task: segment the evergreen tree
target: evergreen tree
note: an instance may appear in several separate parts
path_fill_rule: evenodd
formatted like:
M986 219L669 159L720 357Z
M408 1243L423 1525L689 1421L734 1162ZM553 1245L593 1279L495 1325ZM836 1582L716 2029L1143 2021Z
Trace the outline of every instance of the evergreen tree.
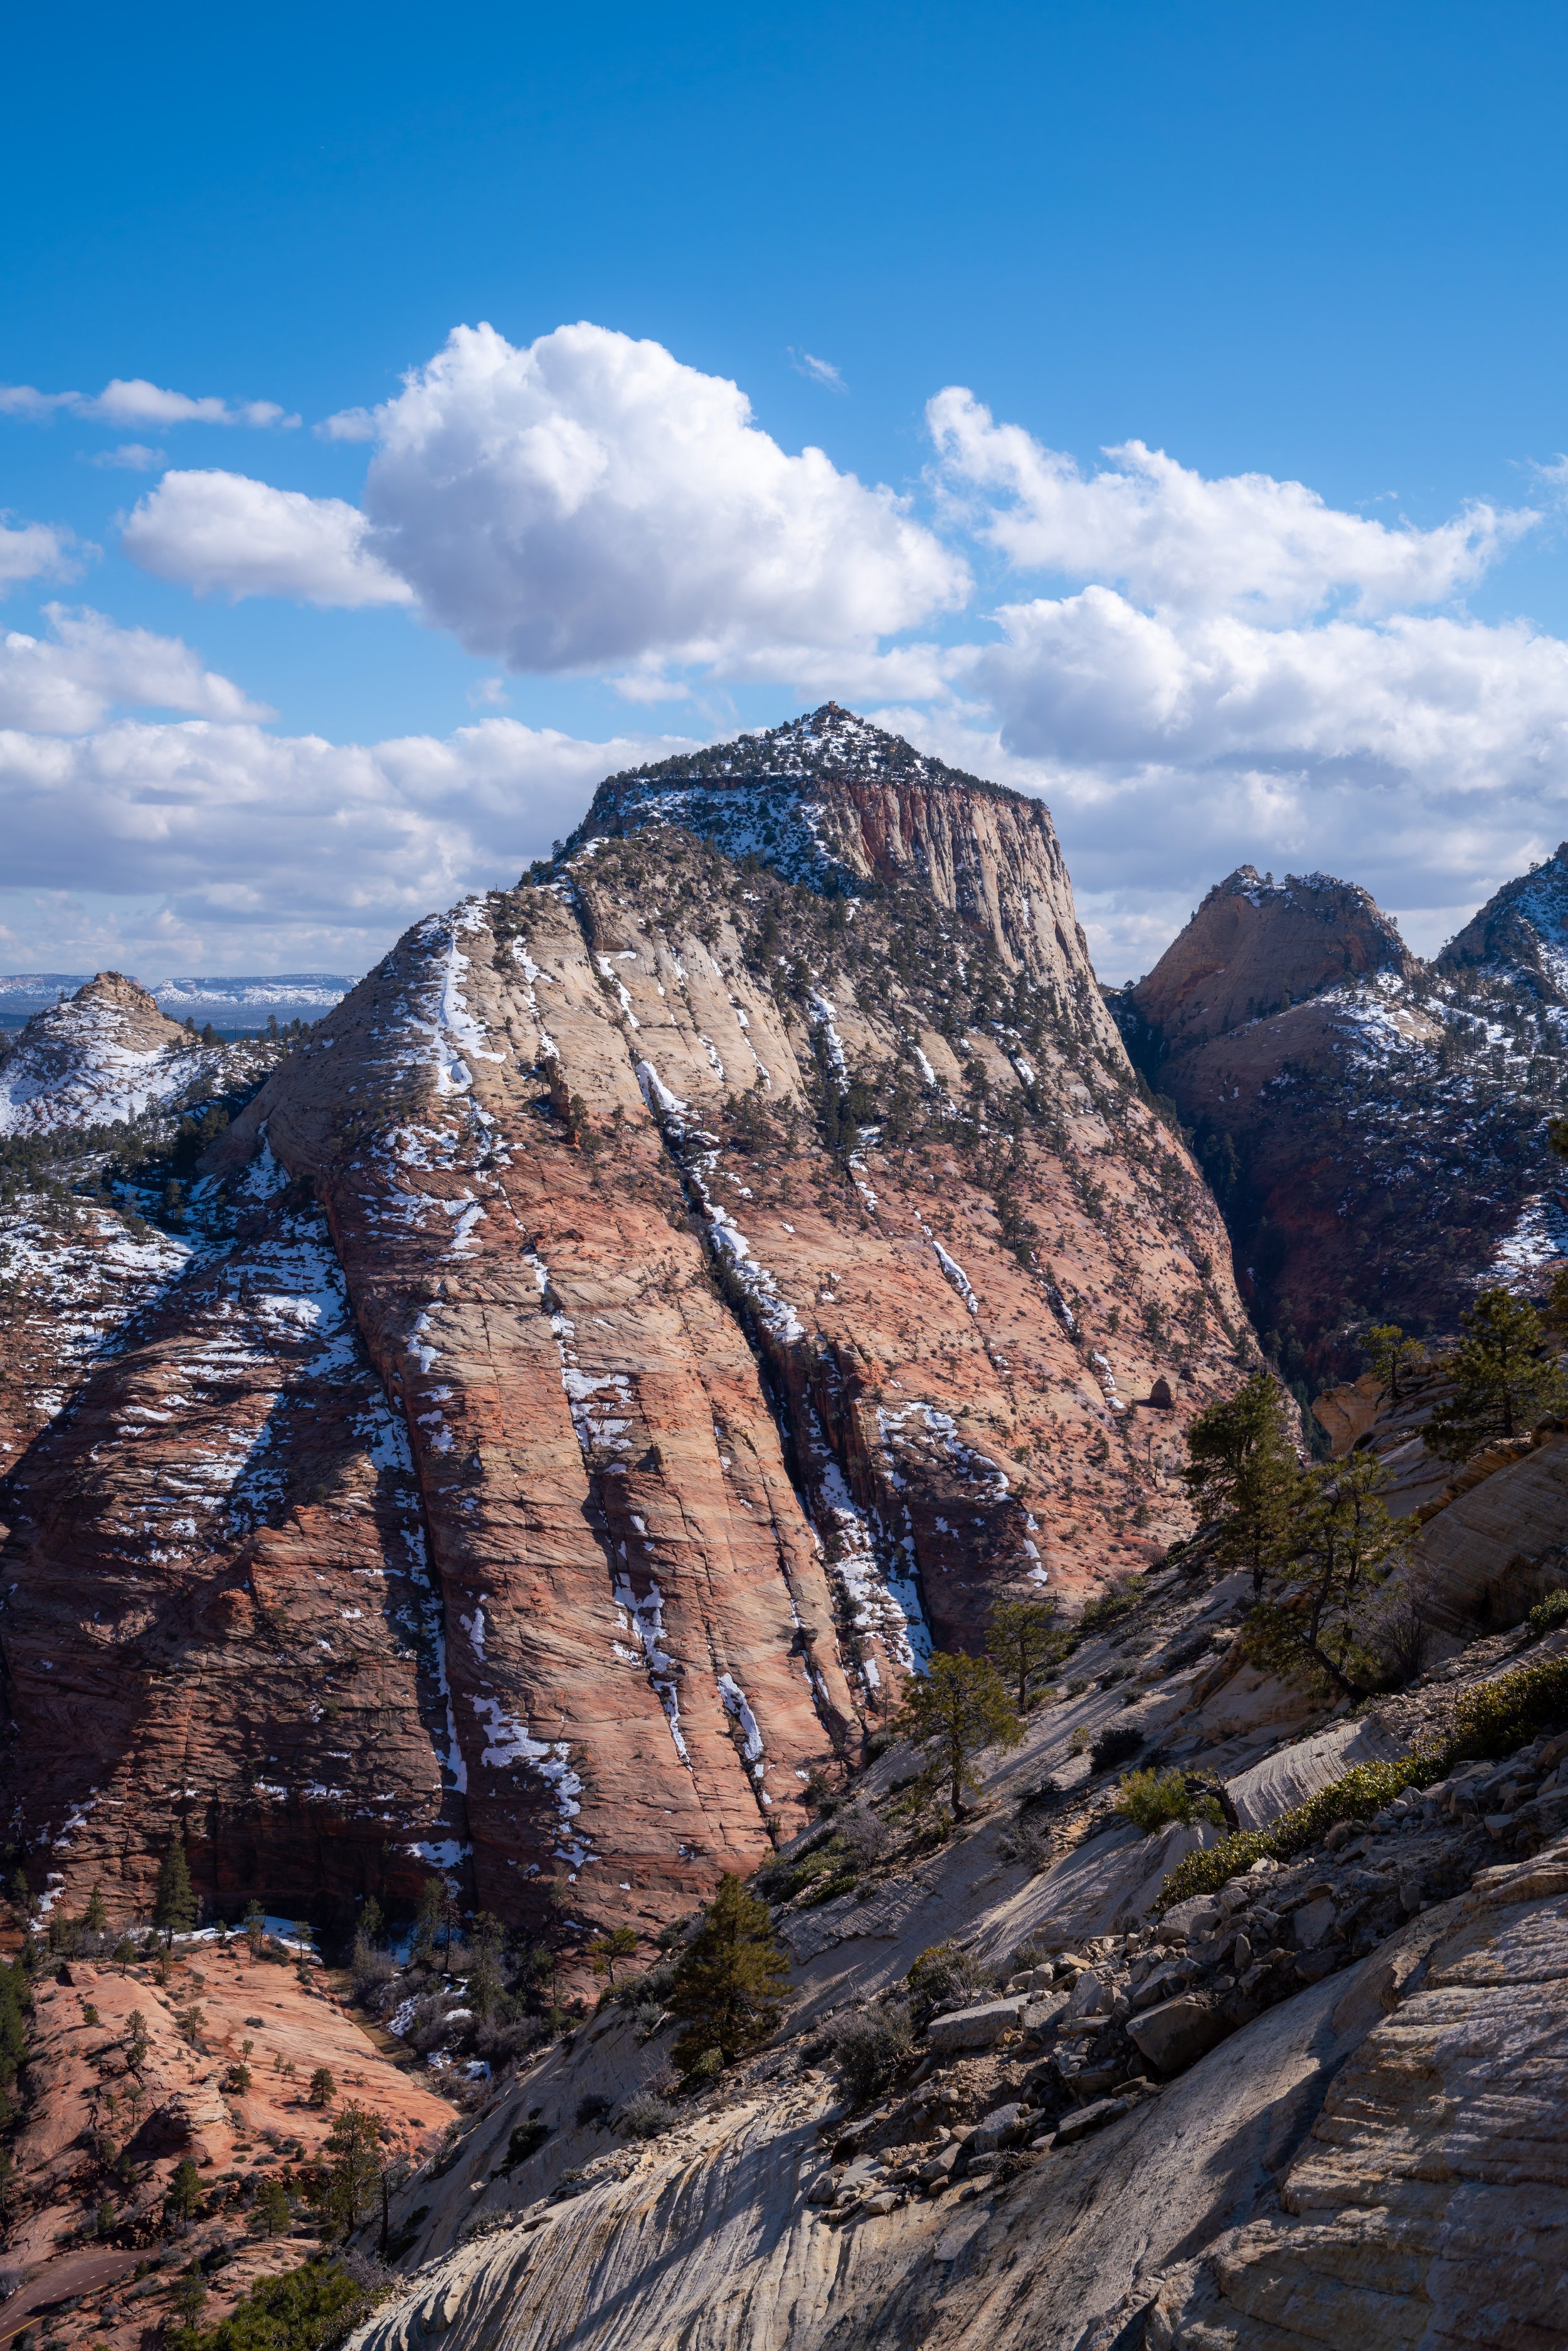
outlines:
M31 2005L31 1993L21 1966L7 1966L0 1960L0 2113L9 2113L9 2092L26 2053L26 2016Z
M1390 1480L1386 1468L1370 1453L1353 1453L1339 1461L1317 1465L1301 1478L1270 1563L1268 1595L1249 1614L1243 1636L1248 1655L1256 1662L1285 1675L1327 1682L1340 1696L1366 1696L1376 1677L1361 1639L1361 1619L1366 1603L1405 1552L1410 1530L1389 1513L1379 1496Z
M1281 1391L1270 1372L1259 1371L1230 1398L1218 1401L1196 1416L1187 1430L1188 1462L1180 1474L1202 1519L1222 1521L1218 1549L1223 1562L1250 1572L1255 1593L1261 1593L1269 1561L1297 1474L1296 1458L1285 1434Z
M501 2001L505 1990L500 1963L502 1930L499 1921L488 1913L481 1913L474 1923L475 1956L465 1984L466 2000L480 2022L486 2021Z
M145 2018L139 2007L130 2012L125 2041L125 2060L127 2071L133 2075L140 2075L148 2055L150 2042Z
M995 1608L986 1640L987 1654L1016 1691L1016 1708L1020 1716L1028 1712L1030 1684L1044 1667L1063 1653L1062 1635L1056 1622L1057 1603L1043 1595L1037 1598L1001 1603Z
M256 2210L260 2228L268 2238L287 2233L292 2225L292 2214L287 2194L280 2181L272 2176L262 2182L257 2197Z
M1358 1343L1369 1360L1369 1366L1392 1405L1401 1401L1401 1380L1407 1382L1427 1365L1427 1351L1419 1341L1406 1337L1400 1325L1390 1323L1371 1326Z
M99 1935L107 1930L108 1917L100 1883L94 1881L81 1923L87 1930Z
M172 2294L172 2306L187 2328L193 2328L206 2302L208 2291L198 2263L193 2260L176 2283Z
M1542 1418L1568 1410L1568 1382L1547 1345L1540 1317L1530 1304L1500 1287L1482 1291L1460 1318L1465 1336L1444 1367L1453 1383L1452 1392L1434 1411L1424 1433L1427 1447L1443 1458L1459 1462L1488 1443L1528 1434Z
M411 1963L434 1965L436 1944L440 1936L445 1904L445 1886L439 1877L429 1877L422 1886L411 1945Z
M775 2029L789 1978L789 1961L775 1939L767 1906L748 1894L737 1874L724 1873L698 1932L682 1953L667 1999L671 2012L689 2022L674 2049L678 2060L688 2068L712 2050L729 2064Z
M342 2235L349 2235L373 2209L381 2171L380 2143L382 2126L375 2114L361 2105L348 2104L337 2115L324 2149L324 2171L312 2201L324 2219Z
M201 2184L196 2165L189 2156L181 2159L171 2179L166 2197L166 2209L175 2222L187 2223L193 2217L201 2202Z
M336 2095L337 2085L333 2075L329 2068L323 2065L316 2068L311 2076L308 2091L308 2104L314 2108L323 2108L330 2105Z
M174 1934L190 1930L196 1924L197 1906L190 1877L185 1850L178 1836L171 1842L161 1866L153 1909L153 1926L164 1933L166 1947L172 1948Z
M906 1681L902 1706L893 1726L900 1735L934 1750L933 1771L946 1781L950 1805L955 1820L962 1813L965 1789L976 1785L970 1758L988 1746L1014 1747L1022 1741L1022 1728L1003 1680L993 1665L967 1656L939 1653L933 1656L928 1674Z
M587 1947L594 1976L608 1976L610 1985L613 1987L616 1963L634 1956L637 1946L636 1931L627 1927L619 1927L591 1939Z
M247 1906L243 1923L244 1932L251 1960L254 1964L260 1957L266 1941L266 1927L265 1913L260 1903L253 1896Z

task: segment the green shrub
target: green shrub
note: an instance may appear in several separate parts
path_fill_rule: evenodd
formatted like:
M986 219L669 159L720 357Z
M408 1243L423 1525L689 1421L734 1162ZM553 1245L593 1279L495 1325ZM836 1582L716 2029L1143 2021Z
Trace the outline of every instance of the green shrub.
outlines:
M367 2314L371 2299L366 2289L335 2261L315 2258L289 2273L259 2281L218 2325L204 2331L190 2326L175 2331L170 2339L174 2351L327 2351Z
M1143 1734L1129 1725L1114 1725L1102 1729L1094 1736L1090 1749L1092 1764L1096 1771L1113 1769L1134 1757L1145 1743Z
M1527 1621L1533 1634L1539 1637L1568 1622L1568 1589L1561 1589L1549 1594L1531 1611Z
M1288 1859L1316 1845L1336 1822L1370 1817L1408 1789L1431 1787L1466 1761L1502 1760L1568 1713L1568 1656L1514 1670L1465 1695L1456 1704L1448 1736L1428 1739L1397 1760L1359 1764L1279 1818L1269 1830L1235 1834L1210 1849L1187 1855L1169 1876L1159 1897L1162 1910L1194 1895L1214 1892L1260 1858Z
M1216 1796L1190 1790L1182 1772L1173 1768L1163 1773L1152 1768L1128 1774L1122 1782L1113 1808L1146 1835L1175 1823L1190 1825L1197 1820L1222 1827L1225 1819Z

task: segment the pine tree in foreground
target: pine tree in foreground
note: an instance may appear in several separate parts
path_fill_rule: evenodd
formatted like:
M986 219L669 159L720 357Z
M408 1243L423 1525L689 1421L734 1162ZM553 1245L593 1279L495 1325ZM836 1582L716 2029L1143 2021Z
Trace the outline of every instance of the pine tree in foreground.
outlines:
M1568 1410L1568 1385L1534 1308L1502 1288L1483 1290L1461 1317L1465 1336L1444 1369L1453 1383L1451 1394L1436 1407L1423 1433L1428 1448L1447 1459L1459 1461L1488 1443L1527 1435L1543 1418Z
M932 1773L946 1781L953 1818L962 1815L965 1792L976 1785L971 1759L988 1746L1013 1747L1021 1742L1023 1729L1007 1687L994 1665L965 1655L934 1654L927 1675L911 1677L905 1685L903 1704L893 1726L898 1733L932 1750Z
M1281 1390L1271 1374L1260 1370L1231 1397L1216 1402L1196 1416L1186 1431L1188 1462L1180 1474L1202 1519L1220 1521L1219 1555L1225 1563L1249 1572L1255 1593L1261 1593L1270 1557L1297 1476L1297 1460L1285 1431Z
M680 1958L667 2002L672 2013L689 2022L675 2047L675 2057L688 2069L716 2050L727 2064L733 2063L749 2047L768 2037L778 2022L789 1980L789 1961L775 1938L767 1906L748 1894L737 1874L724 1873L699 1929Z

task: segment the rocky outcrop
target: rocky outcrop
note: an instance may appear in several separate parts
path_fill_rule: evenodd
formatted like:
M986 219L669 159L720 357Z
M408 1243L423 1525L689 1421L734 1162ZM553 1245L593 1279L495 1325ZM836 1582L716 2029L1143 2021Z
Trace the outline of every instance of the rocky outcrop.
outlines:
M1547 1004L1568 1003L1568 845L1566 841L1545 862L1505 883L1441 952L1436 968L1458 975L1478 967L1526 980Z
M1245 864L1214 887L1152 972L1131 990L1132 1004L1160 1039L1164 1055L1176 1054L1301 1003L1350 978L1388 972L1408 979L1418 967L1394 925L1364 890L1325 874L1291 875L1281 885Z
M1469 2340L1524 2346L1568 2340L1552 2296L1562 2254L1555 2126L1568 1914L1566 1732L1336 1824L1291 1859L1264 1859L1213 1893L1159 1908L1161 1879L1190 1843L1109 1825L1073 1734L1119 1713L1106 1641L1096 1637L1077 1656L1091 1689L1033 1721L1024 1752L990 1763L987 1815L925 1869L927 1902L858 1936L852 1922L796 1971L797 2007L773 2044L707 2091L677 2101L647 2143L613 2135L615 2115L664 2064L661 2018L629 1993L503 2091L401 2198L414 2233L408 2283L356 2337L356 2351L507 2344L544 2351L567 2323L582 2351L745 2343L759 2351L938 2344L950 2351L1092 2351L1161 2343L1170 2351ZM907 2000L911 1960L957 1941L971 1971L872 2096L856 2096L832 2065L832 2019L892 2013ZM1179 1658L1225 1593L1192 1593L1175 1574L1156 1581L1124 1641L1145 1653L1170 1740L1191 1729L1197 1697ZM1317 1733L1340 1747L1322 1772L1262 1774L1301 1751L1263 1738L1264 1754L1237 1773L1247 1734L1209 1751L1264 1823L1362 1758L1354 1724ZM907 1758L880 1762L860 1798L891 1826ZM1484 1644L1461 1668L1472 1690L1508 1667ZM548 2134L512 2160L514 2120L528 2115ZM1406 1693L1406 1707L1444 1705L1442 1679ZM1004 1843L1054 1817L1027 1856ZM1055 1795L1043 1815L1036 1785L1046 1764Z
M854 1754L929 1644L977 1647L999 1597L1051 1588L1070 1605L1138 1565L1186 1524L1175 1470L1186 1419L1252 1359L1217 1217L1180 1144L1143 1103L1099 999L1045 810L948 771L831 709L779 734L605 787L575 848L531 881L417 926L287 1060L206 1161L231 1193L290 1185L214 1244L16 1473L6 1640L16 1751L28 1836L75 1886L107 1867L141 1890L177 1823L204 1891L227 1899L249 1873L286 1901L350 1894L443 1855L476 1905L511 1920L556 1906L652 1931L797 1832L812 1774ZM330 1379L298 1284L246 1270L319 1202L348 1321ZM232 1297L248 1354L219 1439L211 1314ZM385 1614L337 1635L314 1620L356 1572L391 1579ZM429 1642L398 1628L426 1606L410 1584L418 1532L431 1574ZM207 1505L168 1525L148 1491L195 1487ZM106 1599L89 1636L71 1595L100 1576ZM372 1693L397 1771L359 1719L358 1692ZM240 1477L241 1447L273 1465L269 1484ZM309 1433L329 1449L322 1468L290 1448ZM1134 1410L1165 1380L1173 1409Z
M1148 977L1113 1000L1131 1050L1154 1085L1175 1100L1227 1216L1244 1294L1286 1377L1312 1386L1356 1369L1354 1331L1366 1321L1393 1320L1417 1332L1448 1332L1479 1282L1539 1283L1568 1249L1568 1203L1546 1135L1568 1071L1568 1047L1557 1016L1563 867L1557 859L1503 890L1430 967L1417 963L1366 894L1342 883L1259 885L1248 868L1217 888Z
M33 1016L0 1057L0 1135L30 1135L60 1129L128 1121L175 1101L193 1083L209 1081L223 1056L222 1048L201 1048L192 1033L162 1013L155 999L136 982L115 971L100 972L63 1002Z

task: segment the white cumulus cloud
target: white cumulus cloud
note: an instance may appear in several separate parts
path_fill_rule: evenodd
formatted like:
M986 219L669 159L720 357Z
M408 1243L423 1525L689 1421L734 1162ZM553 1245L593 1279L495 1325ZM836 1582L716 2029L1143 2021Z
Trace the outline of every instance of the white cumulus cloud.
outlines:
M1210 480L1136 440L1105 452L1108 465L1086 476L1072 458L1046 447L1019 426L999 423L965 388L950 386L928 403L927 417L944 481L962 494L1000 493L1004 501L970 507L975 527L1016 566L1123 586L1138 603L1184 612L1239 611L1272 623L1308 618L1337 600L1362 616L1445 601L1479 579L1503 550L1541 519L1531 509L1501 512L1479 503L1437 528L1396 528L1333 507L1303 485L1257 473Z
M660 345L579 323L517 349L488 326L455 329L443 350L373 415L377 443L363 496L376 552L415 588L425 612L475 652L520 669L556 672L651 660L701 663L738 670L762 657L777 674L790 648L862 650L961 600L967 588L967 567L885 487L865 486L811 447L791 456L758 426L737 385L684 365Z
M368 967L403 926L465 889L510 884L526 862L573 827L603 774L692 746L686 738L628 737L593 742L496 716L440 737L419 736L360 746L277 734L252 724L117 722L73 741L0 727L0 833L7 842L5 888L0 891L0 943L14 967L61 967L110 955L132 968L169 954L212 971L277 968L294 964L359 971Z
M313 497L232 473L204 469L170 472L139 502L126 523L121 542L124 551L146 569L204 592L219 590L235 599L257 594L291 597L326 607L412 603L412 589L366 549L369 524L359 509L340 499Z
M99 726L110 709L120 706L163 707L227 720L261 718L270 715L227 679L204 668L199 656L182 642L141 629L122 629L89 608L73 611L53 603L45 609L52 634L45 641L17 631L0 637L0 726L58 735L80 734Z

